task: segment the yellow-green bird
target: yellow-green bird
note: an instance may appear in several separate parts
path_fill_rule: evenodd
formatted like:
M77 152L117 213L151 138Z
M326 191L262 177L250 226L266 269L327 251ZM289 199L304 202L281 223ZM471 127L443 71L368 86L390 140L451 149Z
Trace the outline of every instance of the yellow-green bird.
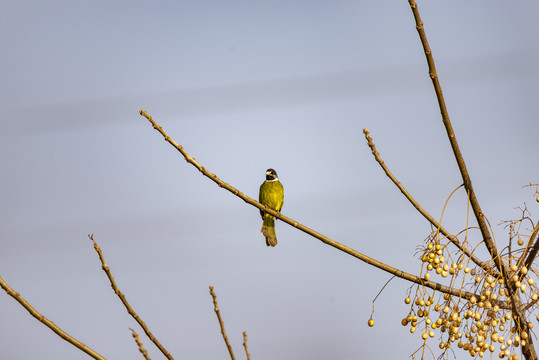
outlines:
M265 205L274 210L280 212L284 201L284 192L283 187L278 178L276 171L273 169L268 169L266 172L266 179L260 187L259 196L259 202L264 205ZM261 210L260 212L263 220L263 225L261 229L262 234L265 236L267 246L277 246L277 240L275 230L275 218Z

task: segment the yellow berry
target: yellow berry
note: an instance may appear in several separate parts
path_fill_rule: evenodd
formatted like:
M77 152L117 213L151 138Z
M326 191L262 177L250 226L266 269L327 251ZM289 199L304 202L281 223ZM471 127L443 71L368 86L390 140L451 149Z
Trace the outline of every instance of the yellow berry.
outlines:
M517 244L520 246L522 246L524 242L522 239L518 239Z
M517 269L517 268L516 264L512 264L511 263L510 268L512 271L516 271Z
M368 320L368 325L369 327L373 327L374 325L374 321L372 318Z
M411 300L409 297L406 297L404 301L405 301L406 304L410 304Z

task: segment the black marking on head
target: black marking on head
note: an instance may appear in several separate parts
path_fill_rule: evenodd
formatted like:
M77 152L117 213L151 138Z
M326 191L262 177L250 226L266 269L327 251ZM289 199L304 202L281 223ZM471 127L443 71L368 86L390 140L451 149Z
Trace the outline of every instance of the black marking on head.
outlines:
M275 170L270 168L266 172L266 181L274 181L278 180L278 178L277 174Z

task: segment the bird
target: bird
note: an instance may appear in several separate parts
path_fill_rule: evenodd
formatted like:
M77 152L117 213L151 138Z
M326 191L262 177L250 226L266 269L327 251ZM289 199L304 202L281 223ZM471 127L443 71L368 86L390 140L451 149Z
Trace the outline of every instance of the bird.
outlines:
M275 170L270 168L266 172L266 180L261 184L259 194L259 202L278 212L281 210L284 200L284 190ZM275 217L261 210L260 211L263 220L263 224L261 230L262 233L266 239L266 245L273 247L277 245L277 240L275 230Z

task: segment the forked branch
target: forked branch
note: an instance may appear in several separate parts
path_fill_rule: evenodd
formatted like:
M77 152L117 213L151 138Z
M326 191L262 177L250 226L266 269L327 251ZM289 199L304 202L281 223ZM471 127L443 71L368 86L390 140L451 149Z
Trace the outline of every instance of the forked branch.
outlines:
M399 189L402 193L416 209L421 214L442 234L447 238L475 263L486 271L491 273L491 270L489 266L483 262L461 243L456 237L452 235L439 223L425 210L423 209L391 172L385 164L377 150L368 130L363 128L363 132L373 155L386 174L390 179ZM496 277L497 277L497 274L492 274Z
M506 285L511 303L513 314L520 330L529 331L523 306L520 301L515 286L514 281L509 278L509 271L506 265L502 261L490 232L488 225L475 194L467 168L450 121L443 94L438 78L432 52L429 46L417 5L414 0L408 0L415 20L416 26L425 54L429 70L429 75L432 81L441 113L443 123L460 172L469 197L470 203L481 232L483 240L497 269L501 273ZM531 339L522 349L525 357L528 359L538 359L534 348Z
M97 243L93 238L93 234L88 236L93 243L94 248L97 253L102 264L102 269L106 274L110 282L111 286L115 293L120 299L127 311L135 320L141 327L149 338L167 359L174 360L174 359L171 355L157 339L152 333L145 323L133 309L130 305L126 299L124 294L120 291L110 271L109 267L106 263L101 249Z
M140 112L165 139L169 143L177 149L184 157L186 161L194 166L205 176L215 182L218 186L227 190L251 205L270 214L275 217L288 224L335 248L389 273L401 278L423 286L455 296L467 299L478 295L459 289L452 288L442 284L426 280L420 277L408 273L383 263L329 238L270 208L247 196L227 183L224 182L215 175L207 170L185 151L182 146L176 143L153 119L146 111L142 110ZM505 304L500 304L501 309Z

